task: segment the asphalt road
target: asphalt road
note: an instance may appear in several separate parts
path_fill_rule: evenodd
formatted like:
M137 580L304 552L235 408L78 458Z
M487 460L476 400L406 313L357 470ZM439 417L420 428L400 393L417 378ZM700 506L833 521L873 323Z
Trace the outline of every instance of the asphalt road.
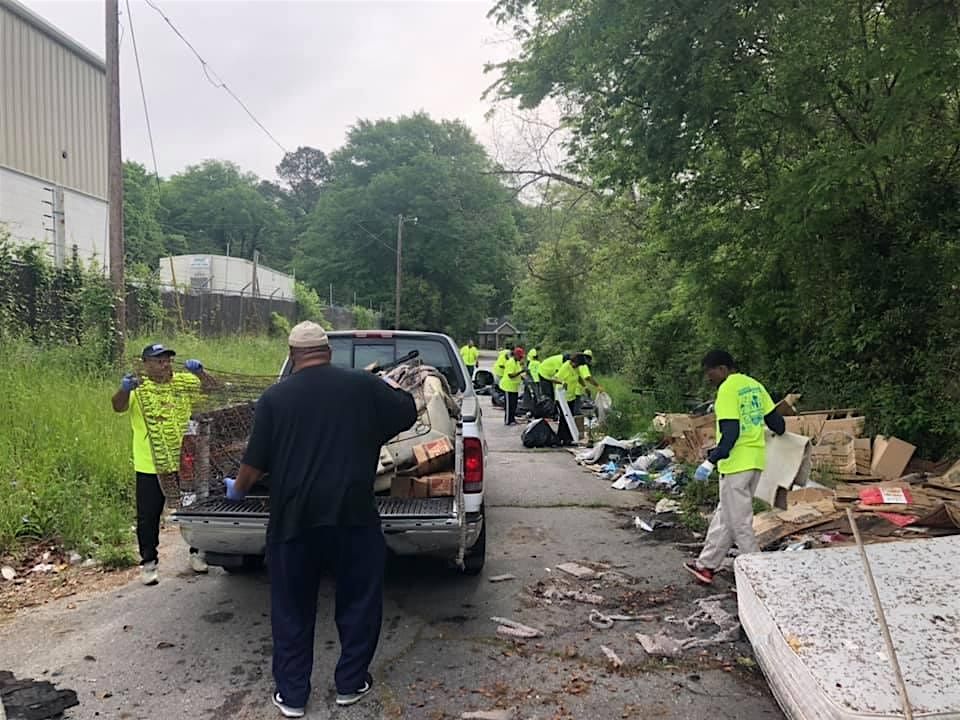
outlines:
M633 634L662 630L680 637L684 629L664 619L689 615L695 600L708 594L692 585L679 566L684 557L671 543L653 541L631 527L638 494L619 493L578 466L566 451L524 451L516 428L503 428L501 413L483 402L490 450L487 492L489 556L484 576L470 579L433 562L393 560L388 569L383 636L373 671L378 685L373 696L352 709L335 709L332 673L337 654L331 582L321 589L313 689L307 718L324 718L459 718L464 711L508 709L514 718L584 718L753 719L783 717L750 659L749 647L741 641L704 649L670 661L647 657ZM184 546L175 531L165 531L161 585L149 589L135 583L107 593L62 601L20 613L0 626L0 667L23 677L45 678L78 692L81 704L66 716L73 719L279 718L269 700L271 692L268 588L266 576L230 576L215 568L207 577L190 575ZM591 605L548 597L551 587L602 594L607 612L649 613L647 621L598 630L587 623ZM522 643L498 637L492 616L508 617L541 629L544 637ZM598 582L562 581L555 565L572 560L615 572ZM610 647L625 663L614 672L599 646ZM516 579L492 584L490 576L512 573ZM728 587L726 607L736 608Z

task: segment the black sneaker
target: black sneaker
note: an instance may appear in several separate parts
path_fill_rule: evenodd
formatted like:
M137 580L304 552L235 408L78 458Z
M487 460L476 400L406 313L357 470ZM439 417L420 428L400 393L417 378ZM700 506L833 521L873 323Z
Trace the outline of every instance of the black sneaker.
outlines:
M368 674L363 686L359 689L351 693L338 693L336 699L336 704L341 707L353 705L363 699L372 690L373 684L372 676Z
M279 692L275 692L272 697L273 704L278 708L283 716L287 718L302 718L305 714L305 707L294 707L289 705L284 702Z

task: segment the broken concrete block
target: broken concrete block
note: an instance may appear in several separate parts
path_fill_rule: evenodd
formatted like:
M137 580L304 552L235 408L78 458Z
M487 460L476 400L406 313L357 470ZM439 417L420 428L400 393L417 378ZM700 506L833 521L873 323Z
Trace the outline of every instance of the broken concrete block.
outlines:
M598 574L592 569L576 563L564 563L557 566L557 570L559 570L578 579L593 579Z
M515 714L510 710L491 710L489 711L477 711L465 712L461 714L461 720L512 720Z

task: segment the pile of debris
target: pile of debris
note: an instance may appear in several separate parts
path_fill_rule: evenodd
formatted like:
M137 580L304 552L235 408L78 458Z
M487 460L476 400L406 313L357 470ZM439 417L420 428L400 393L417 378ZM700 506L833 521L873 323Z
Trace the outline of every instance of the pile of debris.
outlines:
M787 432L783 437L767 436L767 466L755 496L775 509L755 516L753 525L763 548L800 549L850 541L852 533L844 511L850 505L861 518L860 524L868 540L877 541L904 536L951 534L960 531L960 462L952 467L914 459L916 447L895 437L863 437L867 419L855 409L799 412L796 407L800 395L790 395L778 404L777 410L785 417ZM675 457L681 462L700 463L715 443L715 417L712 413L703 415L659 414L653 424L663 432Z
M676 452L664 442L652 442L641 435L628 440L620 440L607 436L587 450L571 449L578 463L588 467L601 479L611 482L611 487L618 490L654 489L678 492L687 482L686 468L677 462Z

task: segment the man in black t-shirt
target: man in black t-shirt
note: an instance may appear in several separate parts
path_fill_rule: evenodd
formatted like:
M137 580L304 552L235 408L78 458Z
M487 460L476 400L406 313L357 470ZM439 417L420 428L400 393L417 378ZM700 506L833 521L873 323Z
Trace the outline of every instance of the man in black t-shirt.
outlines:
M371 373L331 366L331 348L322 326L307 322L298 324L288 336L293 375L269 388L257 402L254 425L238 476L229 488L229 497L239 499L262 477L269 472L270 504L267 554L270 572L273 669L276 685L273 701L285 717L302 717L310 691L318 588L324 561L331 561L337 582L335 617L342 649L335 675L338 705L351 705L367 695L373 684L368 670L378 643L382 617L383 576L386 550L373 490L381 445L413 425L418 414L412 395Z

